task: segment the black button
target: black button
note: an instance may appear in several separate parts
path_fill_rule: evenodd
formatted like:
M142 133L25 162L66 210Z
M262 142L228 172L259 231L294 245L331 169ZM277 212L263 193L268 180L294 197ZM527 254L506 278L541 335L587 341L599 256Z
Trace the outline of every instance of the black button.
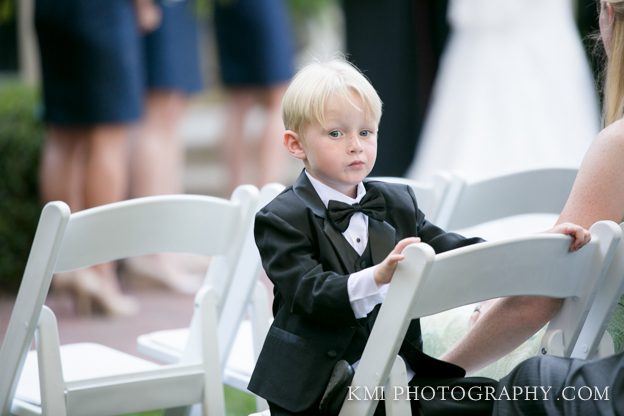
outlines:
M333 358L337 357L337 352L334 350L330 350L327 352L327 356L331 358Z
M365 268L367 265L367 264L366 260L361 260L360 262L360 266L361 268Z
M356 238L356 242L359 243L361 242L361 239L360 238Z

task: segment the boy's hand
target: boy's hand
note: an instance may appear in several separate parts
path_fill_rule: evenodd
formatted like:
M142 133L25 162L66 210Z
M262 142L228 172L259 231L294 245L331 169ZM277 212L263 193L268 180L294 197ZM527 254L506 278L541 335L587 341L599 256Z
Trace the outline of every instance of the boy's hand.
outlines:
M546 231L548 233L558 233L571 236L573 240L569 248L570 251L575 251L579 249L586 244L591 240L591 235L588 230L578 225L571 223L561 223Z
M399 261L403 260L404 256L401 253L408 245L421 242L420 238L414 237L410 237L399 241L395 247L381 263L374 267L374 276L375 282L379 285L389 283L392 279L394 272Z

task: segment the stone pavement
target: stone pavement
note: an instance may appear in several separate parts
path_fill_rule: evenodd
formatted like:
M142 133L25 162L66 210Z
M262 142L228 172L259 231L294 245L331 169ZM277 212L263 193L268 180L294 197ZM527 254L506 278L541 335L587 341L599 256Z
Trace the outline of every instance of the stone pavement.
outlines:
M70 300L66 294L52 291L48 297L46 304L52 308L57 316L59 325L60 340L62 344L77 342L98 342L134 355L138 355L136 348L136 336L156 330L178 328L188 326L193 311L193 296L176 293L162 289L155 288L149 289L143 288L125 291L136 296L141 308L138 314L131 317L79 316L75 314ZM0 296L0 341L4 338L15 296L5 294Z

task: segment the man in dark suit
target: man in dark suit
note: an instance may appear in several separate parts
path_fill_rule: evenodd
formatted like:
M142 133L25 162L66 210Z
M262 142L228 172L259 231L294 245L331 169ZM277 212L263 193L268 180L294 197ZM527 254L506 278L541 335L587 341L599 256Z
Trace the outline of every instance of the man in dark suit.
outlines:
M377 147L377 128L381 115L381 102L373 87L357 69L342 59L324 63L313 63L302 69L292 81L283 99L284 144L290 154L304 163L305 169L292 187L288 188L256 215L255 236L265 270L274 285L273 321L249 385L249 390L268 400L272 415L319 415L319 405L335 365L342 360L354 365L360 358L397 263L403 258L400 252L409 244L421 241L431 245L437 253L483 241L446 232L426 220L409 186L364 180L374 165ZM419 321L412 321L400 350L414 384L426 384L428 379L439 379L431 383L458 384L465 373L462 368L430 357L423 353ZM483 414L473 401L464 410L461 403L451 403L452 407L463 414ZM468 386L477 383L492 385L492 380L465 380Z
M493 415L501 416L520 415L559 415L574 416L579 415L624 416L624 353L620 353L596 360L585 360L546 356L533 357L521 363L500 381L497 391L499 397L505 390L511 393L515 389L530 391L537 386L542 387L540 396L534 395L533 400L501 400L493 403Z

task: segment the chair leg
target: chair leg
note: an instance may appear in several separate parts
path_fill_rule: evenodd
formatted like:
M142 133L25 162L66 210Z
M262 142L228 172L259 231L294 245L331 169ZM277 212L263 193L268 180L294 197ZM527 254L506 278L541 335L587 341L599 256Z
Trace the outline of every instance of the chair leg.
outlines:
M204 416L220 416L225 414L225 407L217 338L217 308L218 302L216 294L211 290L207 290L200 302L201 319L202 329L202 352L204 367L204 377L203 412Z
M254 357L256 361L258 358L268 331L270 325L269 320L269 313L270 309L266 292L266 289L262 283L258 281L255 286L251 304L249 307L249 314L251 322L253 342ZM265 399L264 399L256 395L256 410L261 411L268 410L268 404Z
M60 353L60 343L58 333L58 327L56 318L51 309L44 305L41 312L38 329L36 335L37 351L42 412L44 414L65 416L67 413L64 389L65 385L63 377Z
M407 416L411 415L411 408L406 389L408 385L406 366L402 357L397 356L389 375L388 382L385 387L385 393L386 397L385 404L385 408L387 416Z

